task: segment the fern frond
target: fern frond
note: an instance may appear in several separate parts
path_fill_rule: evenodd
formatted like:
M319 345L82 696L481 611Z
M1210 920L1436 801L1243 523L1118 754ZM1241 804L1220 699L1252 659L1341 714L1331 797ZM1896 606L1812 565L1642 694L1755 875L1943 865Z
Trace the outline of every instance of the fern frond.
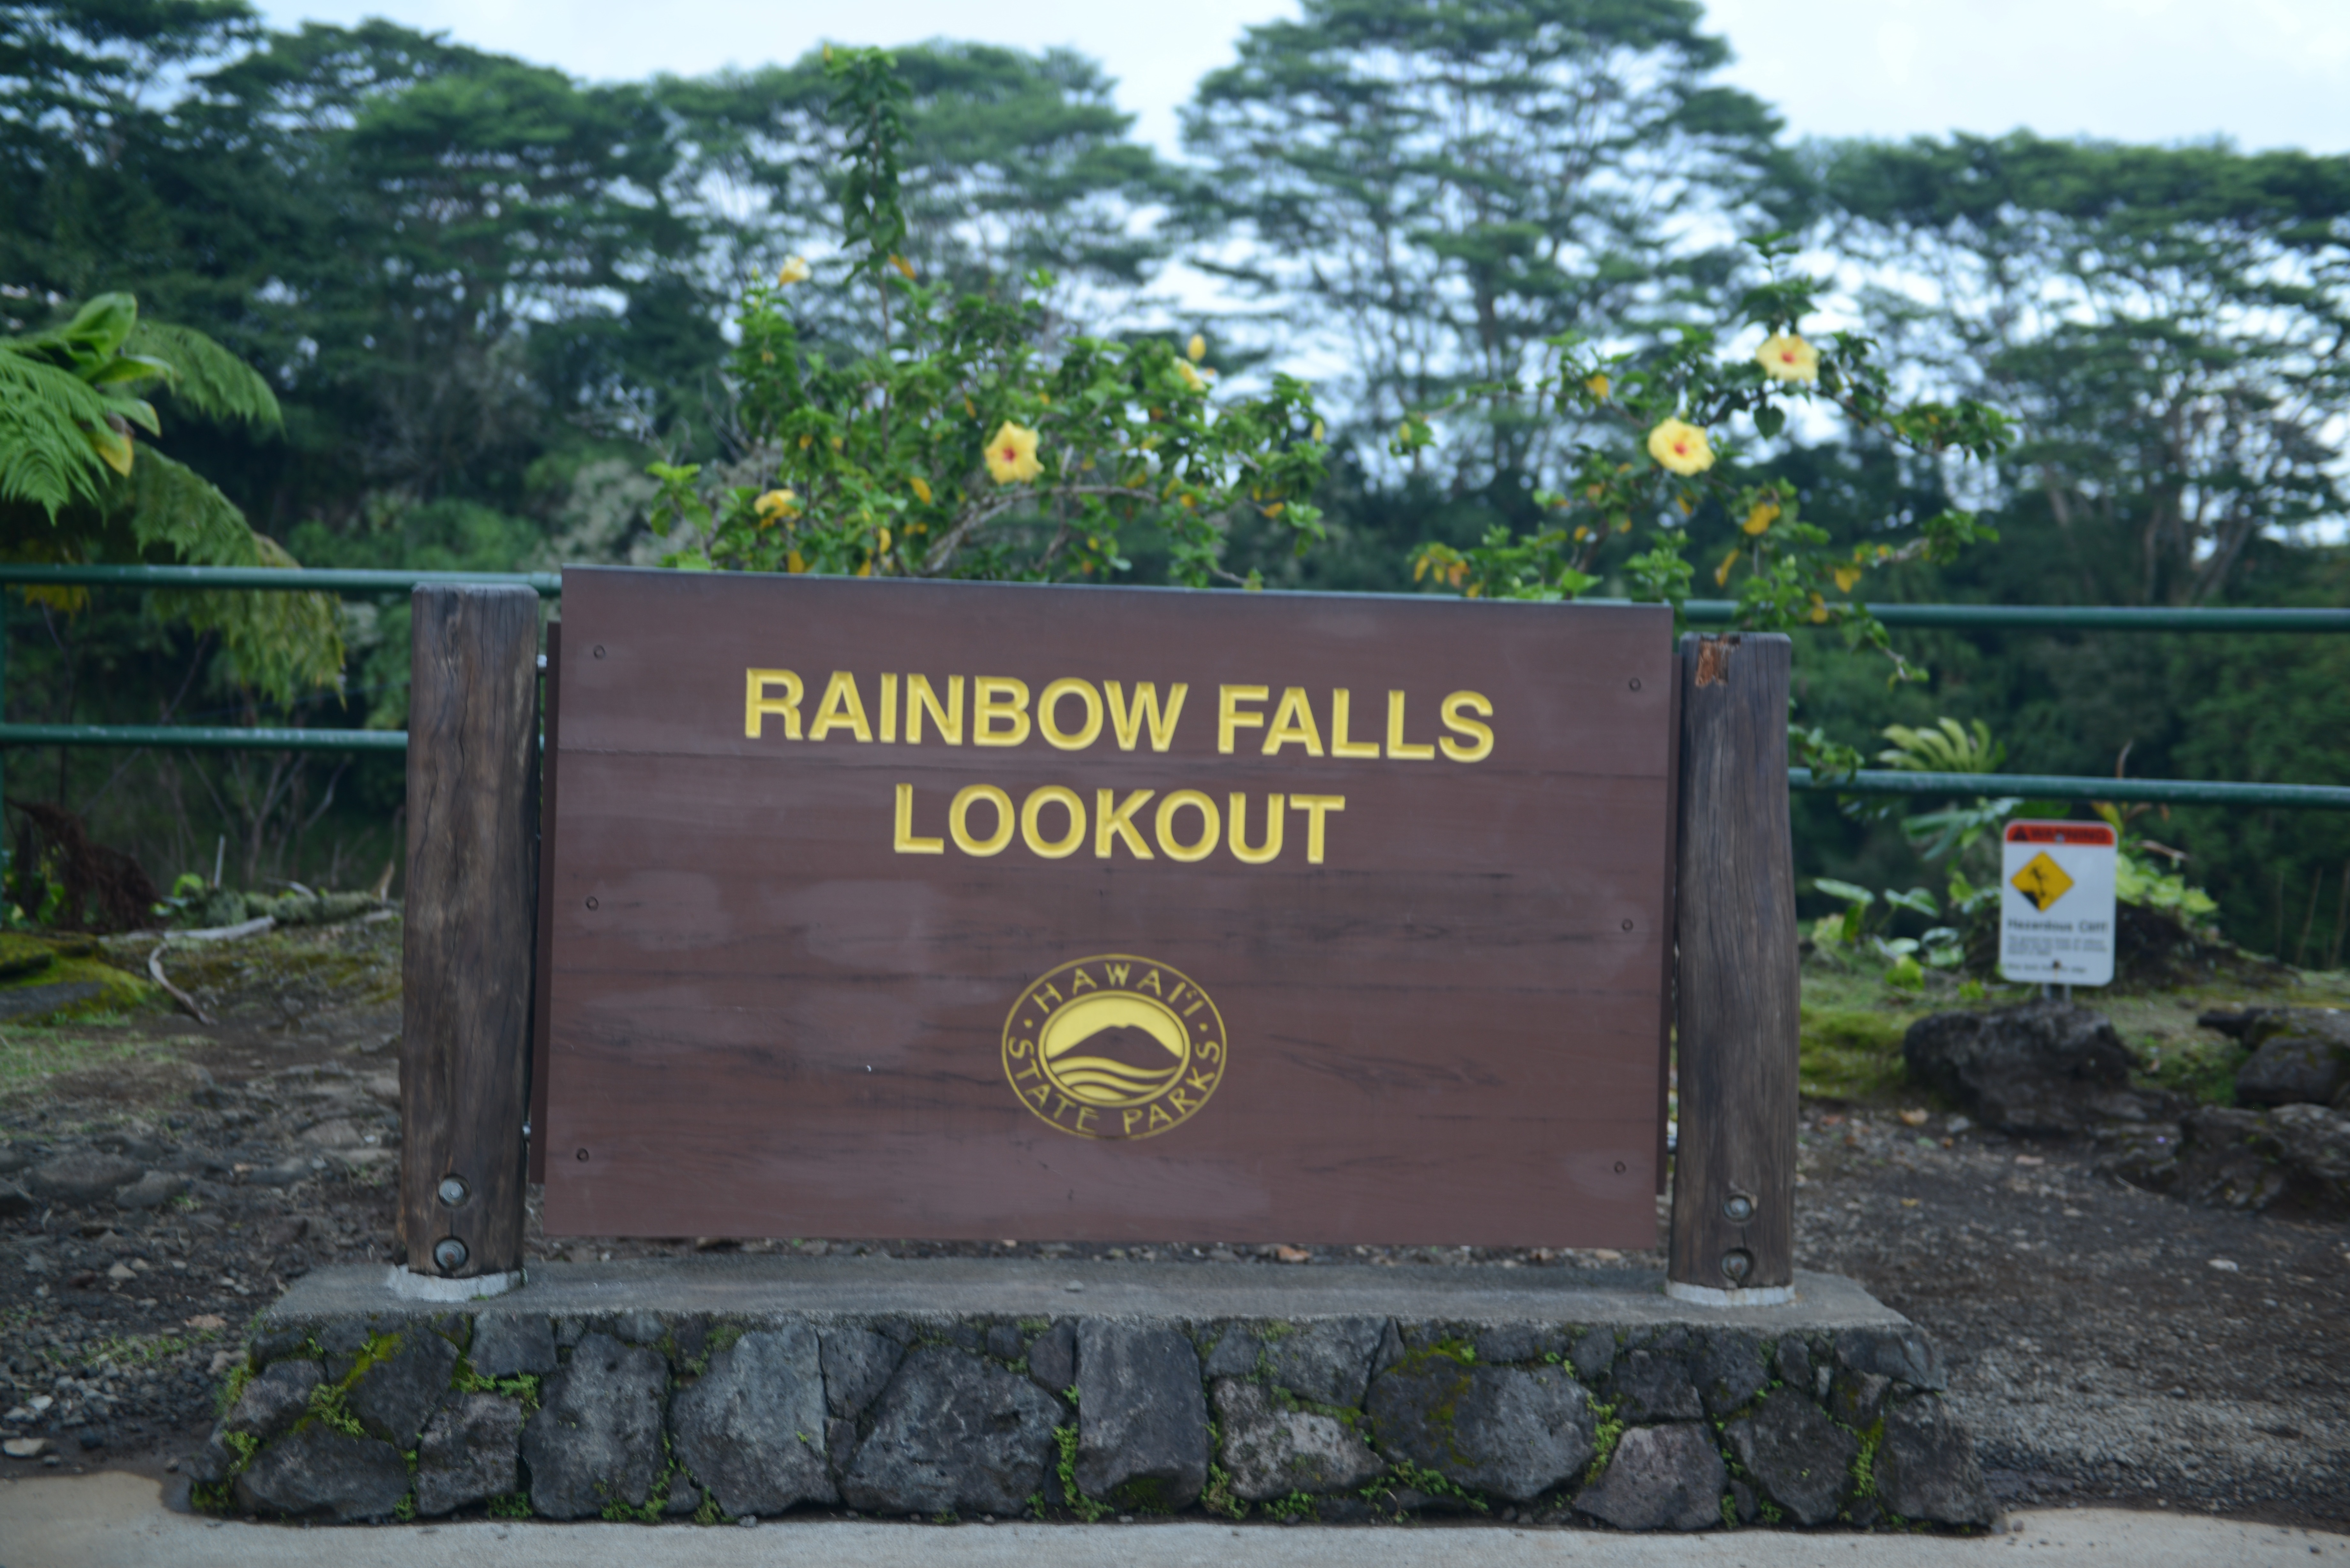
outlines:
M217 632L233 678L283 703L317 689L339 690L344 656L338 599L325 593L172 591L154 596L155 612L198 630ZM192 471L149 449L142 450L127 487L128 520L142 553L167 550L178 564L298 569L299 564L276 543L253 531L229 498Z
M282 413L271 388L262 377L232 352L202 333L181 326L140 321L125 345L125 352L163 361L171 367L172 389L191 410L220 422L238 422L271 429L282 429Z
M54 522L58 510L74 503L99 504L109 489L109 473L88 438L88 430L104 429L110 399L69 372L15 350L13 343L0 342L0 502L19 502L42 507Z

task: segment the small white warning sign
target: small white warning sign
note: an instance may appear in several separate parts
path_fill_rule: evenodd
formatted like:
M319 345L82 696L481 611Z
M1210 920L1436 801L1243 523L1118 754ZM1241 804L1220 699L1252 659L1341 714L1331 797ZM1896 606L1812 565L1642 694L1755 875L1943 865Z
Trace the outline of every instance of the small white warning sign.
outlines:
M2010 981L2097 986L2111 983L2114 963L2117 835L2103 823L2035 821L2008 823L2004 833L1999 963L2002 974Z

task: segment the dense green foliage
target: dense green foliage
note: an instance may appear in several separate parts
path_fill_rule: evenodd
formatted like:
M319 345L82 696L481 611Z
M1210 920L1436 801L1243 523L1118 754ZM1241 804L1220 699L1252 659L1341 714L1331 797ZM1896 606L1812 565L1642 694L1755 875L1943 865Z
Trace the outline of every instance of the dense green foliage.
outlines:
M1142 535L1162 546L1174 582L1201 587L1220 574L1224 520L1245 507L1290 529L1302 554L1319 535L1319 512L1308 500L1324 476L1324 428L1302 383L1276 374L1269 396L1214 399L1201 336L1179 350L1158 337L1128 342L1076 335L1051 345L1045 306L1015 288L1002 298L924 285L901 250L911 228L904 195L910 89L888 54L867 50L829 55L830 117L849 132L839 193L848 297L870 304L875 352L833 361L806 347L796 299L827 295L800 258L750 292L736 323L740 342L730 360L751 482L703 494L697 465L654 464L664 487L653 517L657 533L680 535L663 564L683 567L1058 581L1108 580L1130 568L1123 544Z
M1 548L503 570L596 559L1399 590L1434 591L1744 595L1757 623L1850 600L2340 605L2350 379L2350 159L2011 138L1790 146L1768 105L1721 83L1725 52L1693 0L1307 0L1297 19L1250 29L1186 114L1184 161L1140 147L1092 61L947 41L896 52L890 182L821 56L699 78L597 85L381 22L272 34L240 0L49 1L0 9L0 337L37 345L108 294L135 296L142 327L109 351L174 368L115 388L148 408L50 411L136 444L127 479L89 442L38 459L27 435L0 439ZM2350 774L2350 651L2338 639L1898 633L1889 646L1927 680L1897 684L1857 618L1799 632L1797 727L1871 753L1887 726L1982 725L2010 770L2336 782ZM10 603L8 713L13 719L398 725L405 717L405 607L355 605L307 634L348 644L340 692L253 650L300 641L206 607L102 595ZM233 839L232 876L372 880L400 800L397 762L12 753L8 794L64 804L169 881ZM2325 815L2181 811L2134 819L2132 832L2179 851L2239 940L2319 962L2339 947L2350 821ZM1812 795L1797 802L1803 871L1879 891L1941 884L1894 822ZM1808 400L1755 375L1757 340L1794 327L1814 340L1825 374ZM1720 468L1677 477L1649 460L1645 437L1667 413L1709 431ZM1179 314L1159 292L1179 260L1230 291L1222 315ZM982 447L1006 424L1038 434L1037 476L998 482ZM1825 270L1835 286L1790 309L1764 293ZM1734 237L1777 227L1802 249L1759 259ZM1952 550L1954 519L1998 540ZM1929 917L1878 901L1906 935ZM1329 428L1312 440L1309 379Z

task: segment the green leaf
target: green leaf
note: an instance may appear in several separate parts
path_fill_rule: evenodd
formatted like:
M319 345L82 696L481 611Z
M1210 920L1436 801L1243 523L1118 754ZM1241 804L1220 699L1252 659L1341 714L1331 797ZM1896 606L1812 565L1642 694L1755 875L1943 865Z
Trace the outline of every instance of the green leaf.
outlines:
M1884 894L1885 902L1892 907L1910 910L1930 919L1939 918L1940 908L1929 891L1922 888L1914 888L1905 892L1897 893L1889 890Z
M339 690L344 654L338 599L328 593L174 590L153 596L155 614L219 636L231 680L285 703L314 689ZM116 493L114 509L128 523L144 558L167 564L298 569L299 564L274 541L253 531L229 499L194 472L148 448L140 450L130 480Z
M167 366L175 396L188 410L222 423L239 423L272 430L282 428L284 417L269 383L243 360L202 333L171 324L140 322L127 348L139 357Z
M54 523L59 511L74 504L97 504L114 478L88 444L88 431L104 427L109 403L107 397L65 369L24 353L22 340L0 343L0 503L16 502L41 507Z

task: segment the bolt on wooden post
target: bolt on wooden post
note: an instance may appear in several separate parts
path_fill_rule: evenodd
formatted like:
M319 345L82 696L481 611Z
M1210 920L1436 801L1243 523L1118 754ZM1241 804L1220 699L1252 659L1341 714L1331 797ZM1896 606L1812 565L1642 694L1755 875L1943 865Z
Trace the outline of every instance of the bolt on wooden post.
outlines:
M399 1225L411 1272L457 1279L502 1274L522 1267L525 1195L524 1129L527 1103L536 902L537 595L528 588L432 585L414 590L407 785L408 832L400 1066L401 1128Z
M1786 751L1792 644L1783 635L1692 636L1682 639L1677 898L1679 1117L1668 1275L1671 1293L1702 1301L1726 1292L1783 1292L1792 1287L1794 1177L1798 1120L1799 973Z

